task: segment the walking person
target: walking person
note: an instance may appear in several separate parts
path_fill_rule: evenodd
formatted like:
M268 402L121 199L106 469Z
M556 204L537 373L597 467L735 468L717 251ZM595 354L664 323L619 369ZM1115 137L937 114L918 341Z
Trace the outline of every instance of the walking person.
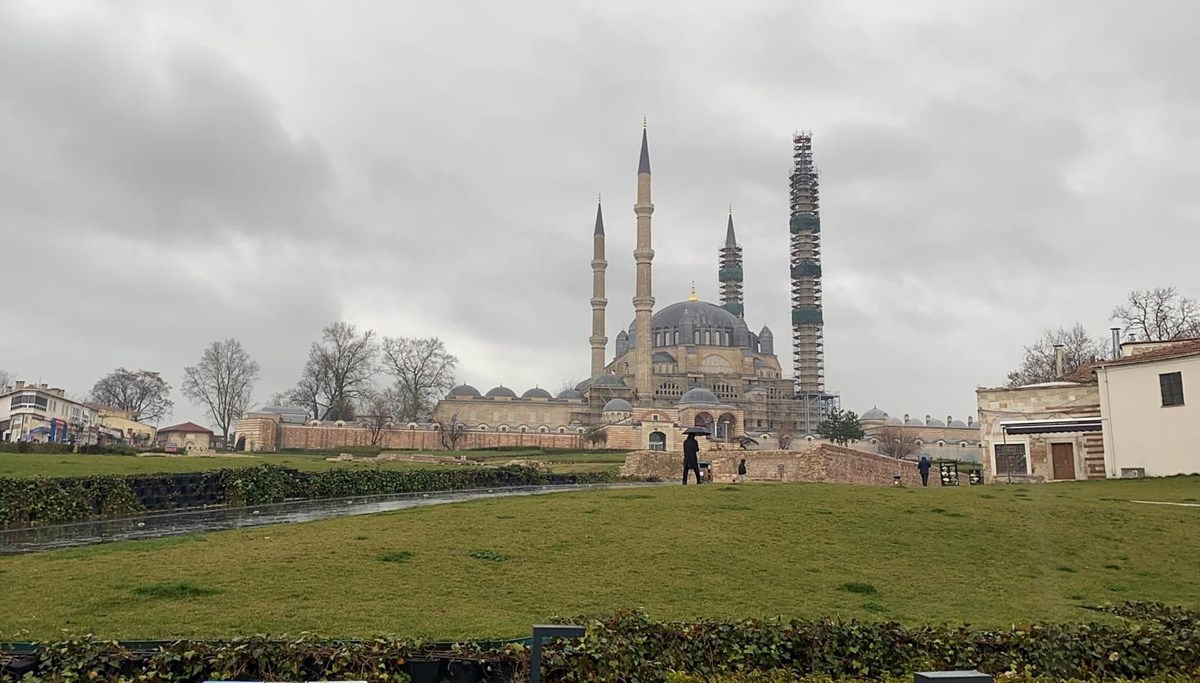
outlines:
M927 456L922 456L917 464L917 466L922 482L922 486L928 487L929 475L931 467L931 463Z
M687 485L690 471L694 471L696 476L696 482L698 485L703 483L698 458L699 448L699 444L694 433L687 435L683 443L684 458L683 485Z
M737 473L737 479L739 483L745 483L747 480L747 472L746 459L742 458L738 466Z

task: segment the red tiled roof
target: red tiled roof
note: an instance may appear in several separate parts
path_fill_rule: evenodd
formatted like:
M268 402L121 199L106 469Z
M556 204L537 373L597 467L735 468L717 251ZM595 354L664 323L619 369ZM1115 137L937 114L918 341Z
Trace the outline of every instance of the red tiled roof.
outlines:
M1170 359L1195 355L1200 355L1200 340L1189 340L1180 342L1167 347L1161 348L1118 359L1103 362L1098 365L1102 366L1127 365L1145 362Z
M210 435L215 433L211 430L190 421L158 430L159 434L172 432L191 433L206 433Z

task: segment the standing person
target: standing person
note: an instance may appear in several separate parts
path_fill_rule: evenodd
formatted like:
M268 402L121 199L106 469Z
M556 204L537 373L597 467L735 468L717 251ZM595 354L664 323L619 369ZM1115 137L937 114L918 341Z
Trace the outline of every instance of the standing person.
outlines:
M688 434L683 443L684 459L683 484L687 485L689 476L689 470L694 471L698 485L703 482L698 460L699 444L695 434Z
M931 467L931 463L927 456L922 456L917 464L917 466L922 482L922 486L928 486L929 474Z
M737 471L739 483L745 483L747 479L747 472L746 459L742 458L739 463Z

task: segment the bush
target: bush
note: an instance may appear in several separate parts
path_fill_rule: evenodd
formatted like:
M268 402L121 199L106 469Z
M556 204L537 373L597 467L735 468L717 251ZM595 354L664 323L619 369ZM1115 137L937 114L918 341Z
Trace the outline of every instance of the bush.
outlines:
M252 467L219 470L203 473L95 476L80 478L0 478L0 526L65 523L99 517L127 516L150 510L174 509L217 504L236 506L276 503L294 499L329 498L554 484L584 484L612 482L616 478L605 472L549 474L521 466L446 469L442 470L332 469L311 474L269 464Z
M1106 610L1130 620L1116 624L1043 624L992 631L834 621L765 620L681 622L655 622L638 613L627 612L588 622L584 638L549 642L544 653L545 681L562 682L621 680L648 683L815 683L841 679L898 682L916 671L974 669L1009 680L1136 680L1183 681L1200 670L1200 612L1157 604L1129 603ZM403 679L411 670L410 660L436 658L472 662L500 678L529 669L529 651L524 646L480 643L438 648L429 643L385 637L362 641L330 641L303 634L299 639L238 638L218 643L186 641L128 646L87 636L40 644L20 654L33 676L25 681L210 680L318 680L355 678L376 681ZM168 586L155 591L195 593L197 587ZM16 681L22 672L0 671L0 681Z

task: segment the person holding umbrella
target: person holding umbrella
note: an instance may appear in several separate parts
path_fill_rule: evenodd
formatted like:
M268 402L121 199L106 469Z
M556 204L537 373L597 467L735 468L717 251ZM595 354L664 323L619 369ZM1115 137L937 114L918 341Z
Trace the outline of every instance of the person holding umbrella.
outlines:
M690 427L683 432L687 435L683 443L684 459L683 484L688 484L689 470L696 472L695 473L698 485L703 482L699 465L698 455L699 453L699 444L696 438L696 434L708 434L708 432L702 428L698 427Z

